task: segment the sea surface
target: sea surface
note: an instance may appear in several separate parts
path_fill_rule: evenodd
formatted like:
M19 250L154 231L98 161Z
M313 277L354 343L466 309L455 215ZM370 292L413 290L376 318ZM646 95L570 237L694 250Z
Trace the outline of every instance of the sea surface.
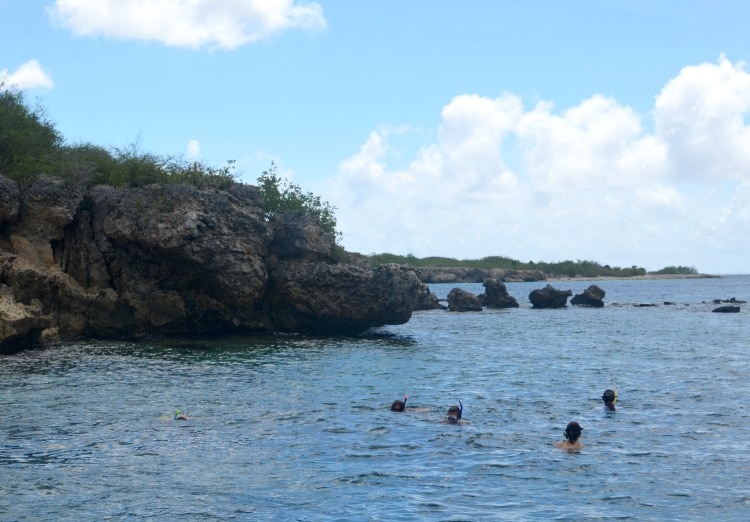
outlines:
M531 309L527 294L545 283L507 283L520 308L473 313L417 312L407 324L384 327L356 337L334 338L295 336L69 344L0 358L0 520L503 520L750 520L750 305L737 314L712 313L714 299L750 300L750 276L729 276L713 279L629 280L553 282L554 287L579 293L593 283L606 290L605 308ZM583 450L570 454L552 446L572 419L583 425ZM600 394L613 385L619 392L616 414L604 414ZM445 410L462 400L466 425L444 424ZM455 286L481 294L482 284L432 285L431 290L442 298ZM406 394L412 411L392 413L389 404ZM171 420L177 408L190 416L186 421Z

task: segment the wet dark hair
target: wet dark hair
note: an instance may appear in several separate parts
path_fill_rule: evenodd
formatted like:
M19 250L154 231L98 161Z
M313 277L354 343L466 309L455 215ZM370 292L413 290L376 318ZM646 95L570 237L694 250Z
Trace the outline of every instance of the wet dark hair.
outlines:
M460 406L453 406L449 407L446 419L447 419L448 423L457 423L462 417L463 406L460 400L459 402Z
M575 421L571 421L567 426L564 432L565 438L571 443L575 443L580 436L582 432L583 428Z
M392 403L391 410L391 411L402 412L405 410L405 401L400 400L396 400Z
M616 395L614 391L610 389L608 389L603 393L602 398L607 408L611 411L615 410L614 402L616 399Z

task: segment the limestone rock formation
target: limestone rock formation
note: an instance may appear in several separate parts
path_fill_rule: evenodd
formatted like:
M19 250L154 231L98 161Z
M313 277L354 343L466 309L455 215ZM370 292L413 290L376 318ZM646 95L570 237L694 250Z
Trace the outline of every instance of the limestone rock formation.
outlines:
M514 308L519 307L517 300L513 297L509 295L506 286L501 280L494 278L489 278L484 280L483 285L485 289L485 293L479 295L478 297L482 305L489 308Z
M140 188L93 187L89 189L69 189L60 180L41 177L26 188L0 176L0 283L13 290L15 306L28 306L37 301L42 315L50 318L48 328L56 328L60 338L127 337L149 334L214 334L286 331L312 331L322 333L351 333L386 324L400 324L408 321L416 303L420 283L413 271L396 265L371 268L336 246L332 235L324 233L315 218L298 214L280 215L269 221L265 219L262 199L256 187L238 184L222 190L181 185L156 185Z
M458 312L481 311L483 310L480 300L477 296L469 292L459 288L454 288L448 293L449 310Z
M443 305L435 294L431 292L428 286L422 283L417 295L417 302L415 306L415 311L422 310L445 310L447 307Z
M529 300L531 301L533 308L563 308L567 306L567 298L572 296L572 291L568 290L564 291L556 289L548 284L544 287L545 288L532 290L529 295Z
M481 268L453 267L420 267L415 269L420 280L424 283L468 283L481 282L487 279L498 279L505 282L533 282L546 280L546 274L538 270L518 270L494 268L487 269Z
M50 327L53 318L42 314L41 304L34 299L29 305L17 303L12 289L0 283L0 354L13 353L31 347L38 342L43 331Z
M605 295L605 291L600 288L596 285L591 285L580 294L576 294L570 301L571 305L593 307L603 307L604 305L603 299Z

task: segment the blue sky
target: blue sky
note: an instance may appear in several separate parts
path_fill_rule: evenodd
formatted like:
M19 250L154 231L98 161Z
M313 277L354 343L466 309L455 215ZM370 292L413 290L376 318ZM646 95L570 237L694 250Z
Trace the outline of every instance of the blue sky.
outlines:
M527 261L593 260L614 266L641 266L653 271L668 265L688 265L708 273L750 273L750 78L745 62L750 56L750 39L746 37L750 3L742 1L533 1L479 0L471 2L427 1L157 0L0 0L0 78L21 88L29 100L39 100L67 140L123 148L137 142L143 151L199 159L216 167L235 159L242 181L251 182L274 161L280 173L335 205L345 248L367 254L381 252L475 258L499 254Z

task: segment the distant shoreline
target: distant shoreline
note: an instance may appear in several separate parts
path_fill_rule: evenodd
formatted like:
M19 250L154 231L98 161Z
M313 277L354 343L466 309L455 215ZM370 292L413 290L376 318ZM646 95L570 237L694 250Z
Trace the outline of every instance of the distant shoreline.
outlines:
M720 278L725 277L720 275L700 274L645 274L647 275L631 276L627 277L609 276L573 277L548 277L546 281L553 282L581 281L594 280L602 280L606 281L615 280L656 280L679 279L699 279Z

